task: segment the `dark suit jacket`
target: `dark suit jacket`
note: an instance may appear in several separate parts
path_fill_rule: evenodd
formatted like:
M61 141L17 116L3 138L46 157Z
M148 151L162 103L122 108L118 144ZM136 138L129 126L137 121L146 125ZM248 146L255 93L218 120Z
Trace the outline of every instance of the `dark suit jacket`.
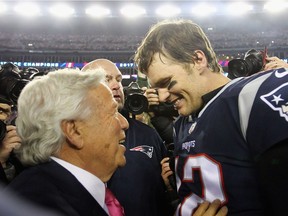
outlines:
M15 191L15 193L19 194L25 198L41 206L55 211L68 216L108 216L107 214L98 203L82 185L70 172L54 161L52 160L49 162L45 163L26 169L9 184L7 188Z
M13 165L15 170L15 176L16 176L24 169L22 164L21 163L14 154L13 152L12 152L9 157L7 163L9 163ZM0 183L6 185L10 182L9 181L6 176L4 169L1 164L0 162Z

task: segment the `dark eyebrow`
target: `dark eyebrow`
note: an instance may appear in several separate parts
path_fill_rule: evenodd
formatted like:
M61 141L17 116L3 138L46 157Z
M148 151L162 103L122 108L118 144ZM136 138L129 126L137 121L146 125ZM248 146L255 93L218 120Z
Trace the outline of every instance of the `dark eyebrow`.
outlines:
M168 86L169 87L167 87L169 91L172 87L173 88L174 85L177 84L177 81L173 80L175 81L171 81Z
M161 88L166 87L169 83L171 78L169 77L162 79L156 82L153 87L159 87Z

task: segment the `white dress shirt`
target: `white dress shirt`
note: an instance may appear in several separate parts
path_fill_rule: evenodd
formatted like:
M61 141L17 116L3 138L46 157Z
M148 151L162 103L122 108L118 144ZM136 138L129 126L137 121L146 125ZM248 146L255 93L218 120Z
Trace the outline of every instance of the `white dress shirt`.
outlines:
M105 202L105 196L106 186L99 178L87 171L61 159L51 156L51 160L52 159L59 164L69 171L72 175L74 175L77 179L86 189L94 198L105 211L109 214Z

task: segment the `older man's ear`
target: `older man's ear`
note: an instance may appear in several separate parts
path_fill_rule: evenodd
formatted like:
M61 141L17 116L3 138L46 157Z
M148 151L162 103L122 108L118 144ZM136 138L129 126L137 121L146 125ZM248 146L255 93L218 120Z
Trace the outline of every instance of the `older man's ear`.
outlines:
M84 144L83 136L82 132L81 127L78 121L74 120L63 120L61 123L61 128L63 132L65 135L67 144L68 144L74 147L75 148L79 149L83 148Z

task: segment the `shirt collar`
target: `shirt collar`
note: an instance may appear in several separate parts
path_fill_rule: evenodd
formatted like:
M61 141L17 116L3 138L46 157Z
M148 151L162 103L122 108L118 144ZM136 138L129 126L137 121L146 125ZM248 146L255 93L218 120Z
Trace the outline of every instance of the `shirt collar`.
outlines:
M200 111L195 112L188 116L188 121L190 122L194 122L197 118L199 113L212 98L225 86L222 86L202 96L203 105L202 106L199 110Z
M202 96L202 97L203 103L204 101L203 107L218 93L224 86L222 86L218 88Z
M52 159L59 164L69 171L70 173L76 177L76 178L85 188L94 198L100 205L101 207L105 209L105 195L106 185L97 177L89 172L74 165L61 159L52 156L51 159Z

